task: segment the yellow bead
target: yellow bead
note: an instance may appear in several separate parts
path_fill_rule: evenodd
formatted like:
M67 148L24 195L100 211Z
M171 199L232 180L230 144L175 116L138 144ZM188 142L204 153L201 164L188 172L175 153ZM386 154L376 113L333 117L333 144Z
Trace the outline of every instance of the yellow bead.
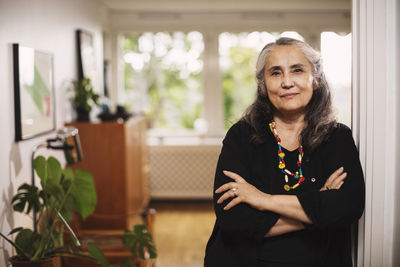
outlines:
M288 175L285 175L285 182L288 183Z
M288 185L284 185L284 189L287 191L291 190L290 189L290 186Z
M279 163L279 168L281 169L285 168L285 164L281 163Z
M281 158L284 158L285 156L286 155L282 152L277 155Z
M296 183L292 188L294 189L298 187L299 185L299 183Z

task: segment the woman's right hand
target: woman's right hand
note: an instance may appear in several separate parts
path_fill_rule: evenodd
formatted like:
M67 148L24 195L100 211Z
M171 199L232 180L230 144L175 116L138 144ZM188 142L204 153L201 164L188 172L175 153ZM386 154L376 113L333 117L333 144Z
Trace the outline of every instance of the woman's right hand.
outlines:
M347 176L347 173L345 172L343 167L341 167L338 169L330 175L330 176L326 181L324 185L320 190L321 191L323 191L333 189L340 189L344 182L344 180Z

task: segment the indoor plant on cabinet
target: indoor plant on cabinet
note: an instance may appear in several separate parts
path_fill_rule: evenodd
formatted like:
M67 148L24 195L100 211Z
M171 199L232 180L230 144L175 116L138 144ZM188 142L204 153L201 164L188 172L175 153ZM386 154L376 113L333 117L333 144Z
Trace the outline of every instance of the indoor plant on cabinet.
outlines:
M72 103L77 113L77 121L89 121L89 116L92 109L94 105L98 105L99 98L100 96L94 90L90 78L83 78L82 80L74 81L72 83L74 93L74 97L72 99Z
M14 267L25 266L53 266L55 257L60 256L85 256L72 251L71 244L64 244L63 239L64 228L70 232L71 240L75 246L79 246L79 241L68 224L75 212L79 213L84 218L91 214L95 209L97 198L92 175L88 171L77 169L75 172L69 168L62 168L58 160L52 156L46 159L42 156L37 156L34 161L34 168L40 179L42 189L26 183L20 186L12 201L14 211L27 214L35 209L39 225L38 229L33 229L18 227L12 230L10 234L17 234L14 241L13 241L5 235L0 233L17 251L17 255L9 259L11 263Z

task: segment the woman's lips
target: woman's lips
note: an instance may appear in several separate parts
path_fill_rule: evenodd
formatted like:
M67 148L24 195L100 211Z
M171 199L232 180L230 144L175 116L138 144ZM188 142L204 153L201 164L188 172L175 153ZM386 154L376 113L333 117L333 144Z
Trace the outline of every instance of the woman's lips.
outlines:
M287 98L292 98L296 96L297 95L299 94L297 93L287 93L289 94L285 94L280 97Z

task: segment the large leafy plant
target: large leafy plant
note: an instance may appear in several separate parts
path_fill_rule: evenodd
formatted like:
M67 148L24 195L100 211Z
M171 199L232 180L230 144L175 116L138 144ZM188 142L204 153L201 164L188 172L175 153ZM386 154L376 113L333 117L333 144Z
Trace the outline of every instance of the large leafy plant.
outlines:
M12 201L14 211L22 213L29 214L32 210L36 211L39 224L39 230L19 227L12 230L10 234L17 234L14 241L0 233L1 236L14 246L17 252L16 259L20 260L35 261L56 256L77 254L71 250L71 244L64 244L63 239L64 228L69 231L73 245L79 245L79 241L68 224L72 219L74 212L79 213L84 219L94 211L97 202L97 198L92 175L88 171L77 169L75 172L69 168L62 168L58 160L52 156L47 159L42 156L37 156L34 161L34 168L40 179L42 189L26 183L20 186Z
M123 237L123 242L126 248L126 249L130 251L134 258L139 259L144 259L148 258L153 259L157 257L156 247L154 245L152 236L145 225L140 224L133 226L133 230L125 230ZM104 254L98 246L94 243L89 243L88 248L90 255L103 267L118 267L119 265L114 264L110 264ZM122 263L122 267L133 267L139 264L136 262L132 262L130 258L125 258Z

